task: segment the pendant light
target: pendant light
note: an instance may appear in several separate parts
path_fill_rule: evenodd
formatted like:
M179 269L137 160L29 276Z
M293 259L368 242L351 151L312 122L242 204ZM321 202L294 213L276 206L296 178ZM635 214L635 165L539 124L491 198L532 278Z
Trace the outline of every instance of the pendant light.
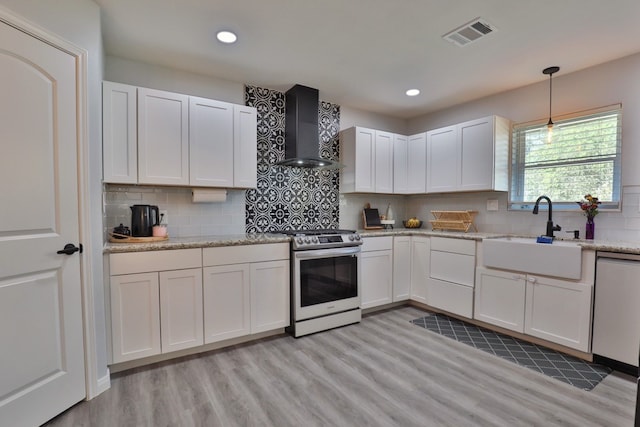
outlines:
M542 74L549 75L549 119L547 124L548 132L548 142L551 142L552 138L553 130L552 111L551 109L552 105L552 75L557 72L561 69L557 66L552 66L544 69Z

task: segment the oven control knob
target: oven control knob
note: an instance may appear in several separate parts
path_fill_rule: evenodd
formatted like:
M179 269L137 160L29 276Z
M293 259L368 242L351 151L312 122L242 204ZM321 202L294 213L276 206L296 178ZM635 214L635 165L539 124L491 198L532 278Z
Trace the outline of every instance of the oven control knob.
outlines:
M350 241L354 241L354 237L355 239L354 235L349 235L349 239Z
M313 238L312 236L312 241L313 243L317 243L318 242L318 238L314 236Z
M296 241L299 245L303 244L303 239L301 237L297 237L296 240Z
M304 242L308 244L309 242L310 244L310 239L311 238L307 237L304 239Z
M356 234L355 237L356 241L360 241L361 239L360 235L358 234Z

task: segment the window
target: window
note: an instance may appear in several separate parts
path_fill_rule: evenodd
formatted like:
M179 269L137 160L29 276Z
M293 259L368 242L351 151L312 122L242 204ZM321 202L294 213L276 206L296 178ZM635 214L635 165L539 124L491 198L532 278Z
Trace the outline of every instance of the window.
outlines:
M576 210L576 201L582 200L585 194L592 194L602 202L601 209L619 209L621 189L621 106L617 105L563 117L555 118L551 139L546 124L546 120L514 125L512 136L512 163L509 207L513 210L530 210L540 195L547 195L553 202L554 208L569 210Z

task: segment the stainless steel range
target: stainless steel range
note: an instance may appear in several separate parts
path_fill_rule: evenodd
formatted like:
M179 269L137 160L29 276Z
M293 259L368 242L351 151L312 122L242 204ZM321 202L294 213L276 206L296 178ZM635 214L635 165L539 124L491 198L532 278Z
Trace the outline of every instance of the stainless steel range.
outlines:
M360 274L360 256L362 240L359 234L352 230L305 230L282 232L292 237L291 244L291 325L287 330L297 337L345 325L359 322L361 318L360 300L361 292L359 280Z

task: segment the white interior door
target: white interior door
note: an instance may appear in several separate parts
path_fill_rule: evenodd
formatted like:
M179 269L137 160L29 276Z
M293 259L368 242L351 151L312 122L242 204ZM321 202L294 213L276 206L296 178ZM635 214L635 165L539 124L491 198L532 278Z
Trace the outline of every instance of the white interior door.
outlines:
M68 243L79 244L77 168L76 62L74 57L0 21L0 94L0 140L4 149L0 159L0 300L0 414L0 426L39 425L84 398L85 394L80 267L80 254L56 254Z

